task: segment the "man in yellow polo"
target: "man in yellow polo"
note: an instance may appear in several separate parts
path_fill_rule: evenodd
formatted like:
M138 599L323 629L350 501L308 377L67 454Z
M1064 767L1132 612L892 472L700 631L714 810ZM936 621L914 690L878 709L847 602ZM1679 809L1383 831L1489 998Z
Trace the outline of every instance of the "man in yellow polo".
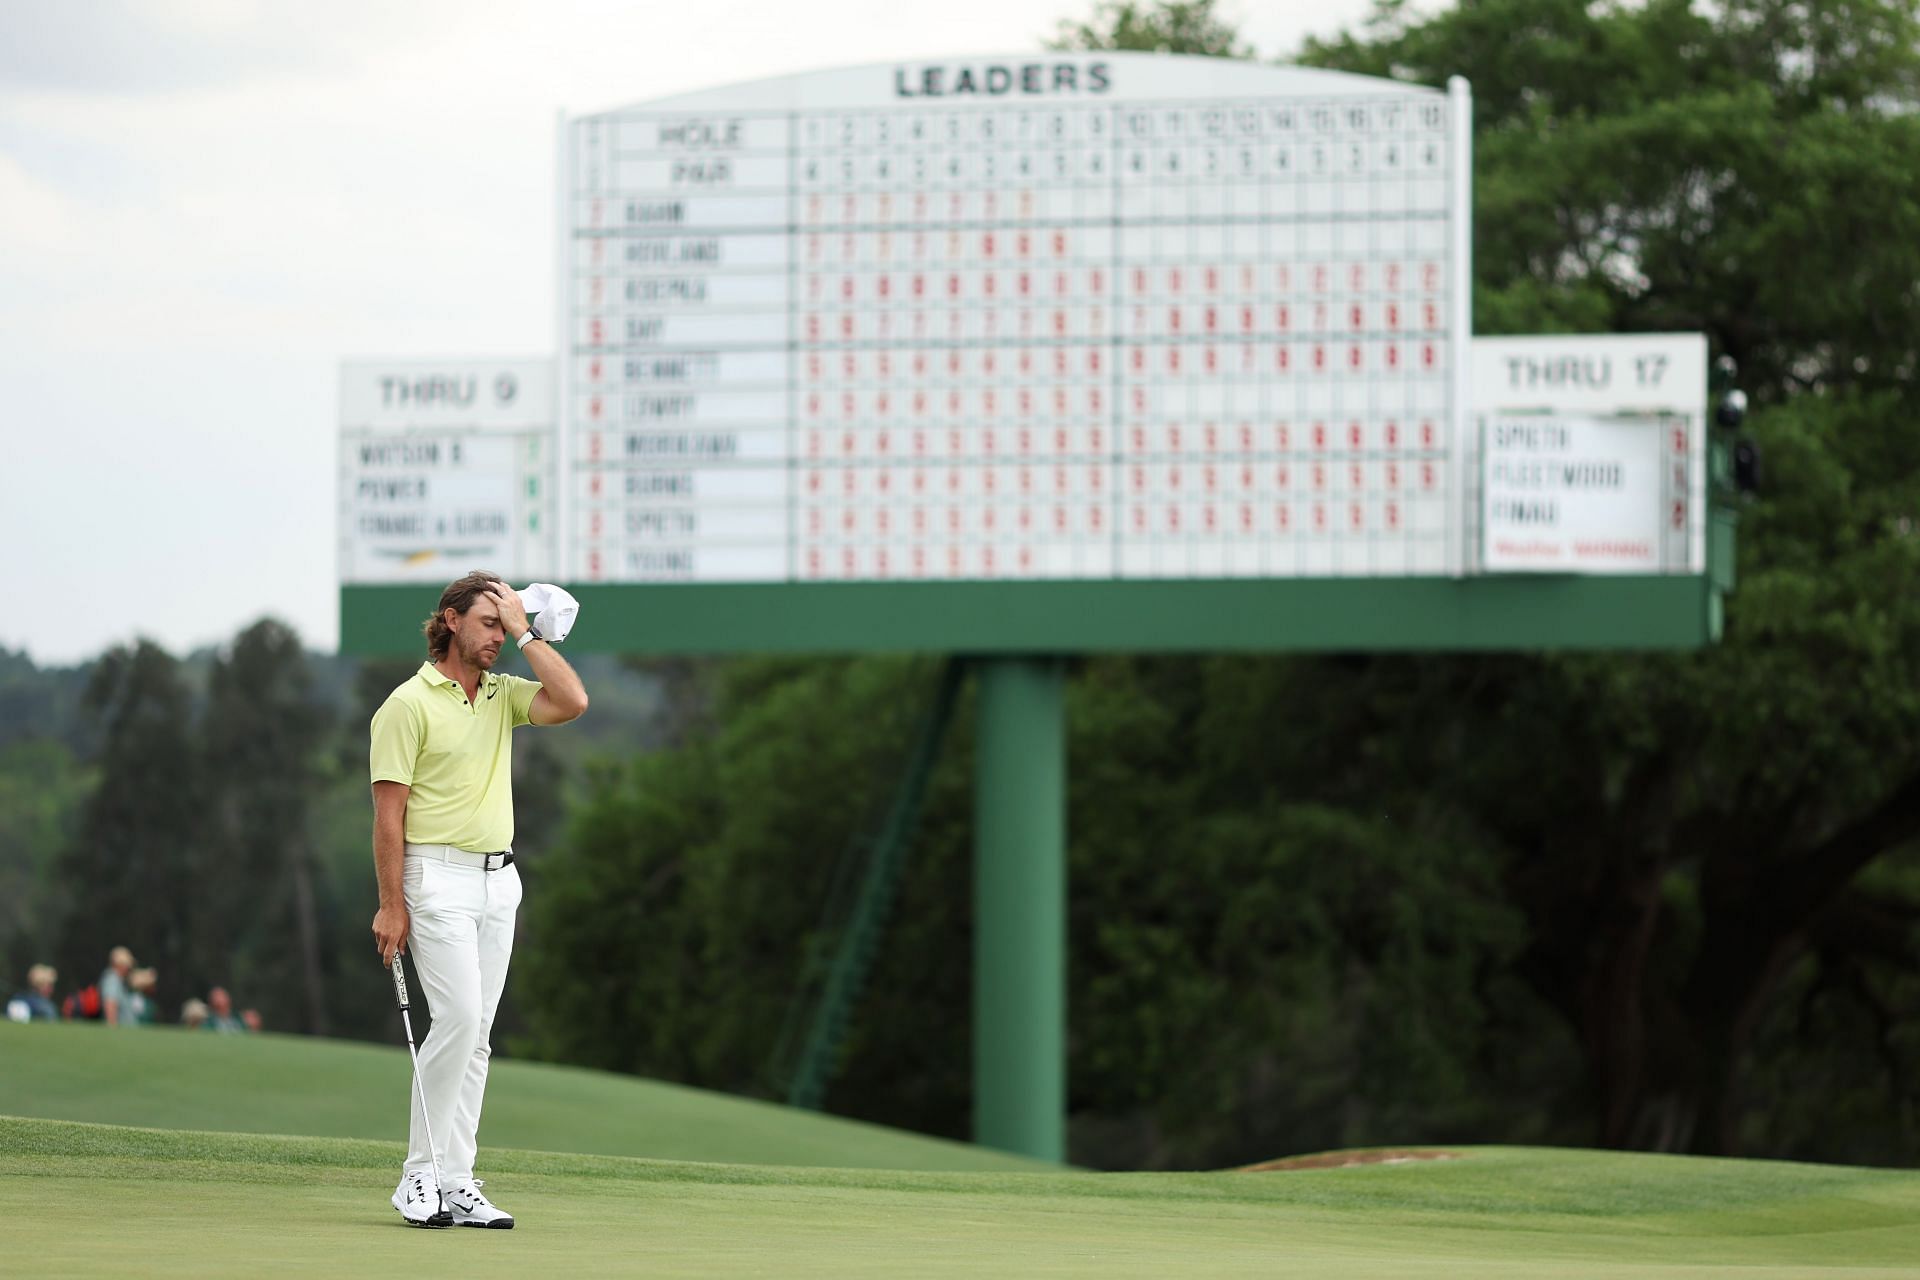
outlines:
M477 571L449 584L424 628L430 660L388 697L372 719L370 761L374 807L373 843L380 902L371 927L383 966L403 947L411 952L433 1023L418 1056L420 1088L413 1091L409 1154L392 1202L410 1225L512 1228L514 1218L489 1202L472 1175L490 1054L489 1031L505 982L522 888L512 852L511 732L521 726L562 724L583 715L589 701L579 676L530 623L518 593L492 574ZM523 651L537 680L494 674L492 668L509 638Z

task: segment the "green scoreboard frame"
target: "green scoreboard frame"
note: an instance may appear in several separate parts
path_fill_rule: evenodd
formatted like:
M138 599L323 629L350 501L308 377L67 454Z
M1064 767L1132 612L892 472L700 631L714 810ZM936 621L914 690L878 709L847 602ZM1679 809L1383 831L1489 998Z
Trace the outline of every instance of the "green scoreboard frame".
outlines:
M1712 521L1707 575L1611 576L1527 575L1439 578L1158 581L572 585L583 611L566 651L647 654L950 652L967 653L1602 650L1695 648L1719 639L1723 591L1731 586L1732 524L1728 517ZM419 652L421 624L437 602L439 586L384 585L341 588L341 651L364 654Z

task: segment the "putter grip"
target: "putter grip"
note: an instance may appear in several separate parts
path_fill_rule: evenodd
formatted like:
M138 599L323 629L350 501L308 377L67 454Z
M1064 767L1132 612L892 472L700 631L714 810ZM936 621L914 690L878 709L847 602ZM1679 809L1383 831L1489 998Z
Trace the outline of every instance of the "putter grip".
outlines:
M396 949L393 955L392 966L392 973L396 999L398 1008L402 1011L409 1010L409 996L403 970L400 951Z

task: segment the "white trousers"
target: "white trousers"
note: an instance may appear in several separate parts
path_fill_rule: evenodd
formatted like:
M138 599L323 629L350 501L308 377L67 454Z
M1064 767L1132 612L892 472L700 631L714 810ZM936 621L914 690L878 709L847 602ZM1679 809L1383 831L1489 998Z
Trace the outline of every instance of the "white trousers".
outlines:
M420 1097L424 1092L443 1189L450 1191L472 1179L478 1130L490 1058L490 1029L507 977L522 886L516 866L489 871L419 855L410 849L403 865L403 884L410 921L408 946L431 1016L431 1029L418 1051L420 1087L412 1091L410 1141L405 1171L433 1173Z

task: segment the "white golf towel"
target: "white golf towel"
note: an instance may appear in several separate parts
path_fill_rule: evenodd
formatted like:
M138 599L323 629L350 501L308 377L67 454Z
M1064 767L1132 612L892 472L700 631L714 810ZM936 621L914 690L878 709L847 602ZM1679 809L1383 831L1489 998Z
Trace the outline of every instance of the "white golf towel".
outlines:
M580 606L572 595L554 584L534 583L517 592L534 625L547 640L556 643L563 642L578 616Z

